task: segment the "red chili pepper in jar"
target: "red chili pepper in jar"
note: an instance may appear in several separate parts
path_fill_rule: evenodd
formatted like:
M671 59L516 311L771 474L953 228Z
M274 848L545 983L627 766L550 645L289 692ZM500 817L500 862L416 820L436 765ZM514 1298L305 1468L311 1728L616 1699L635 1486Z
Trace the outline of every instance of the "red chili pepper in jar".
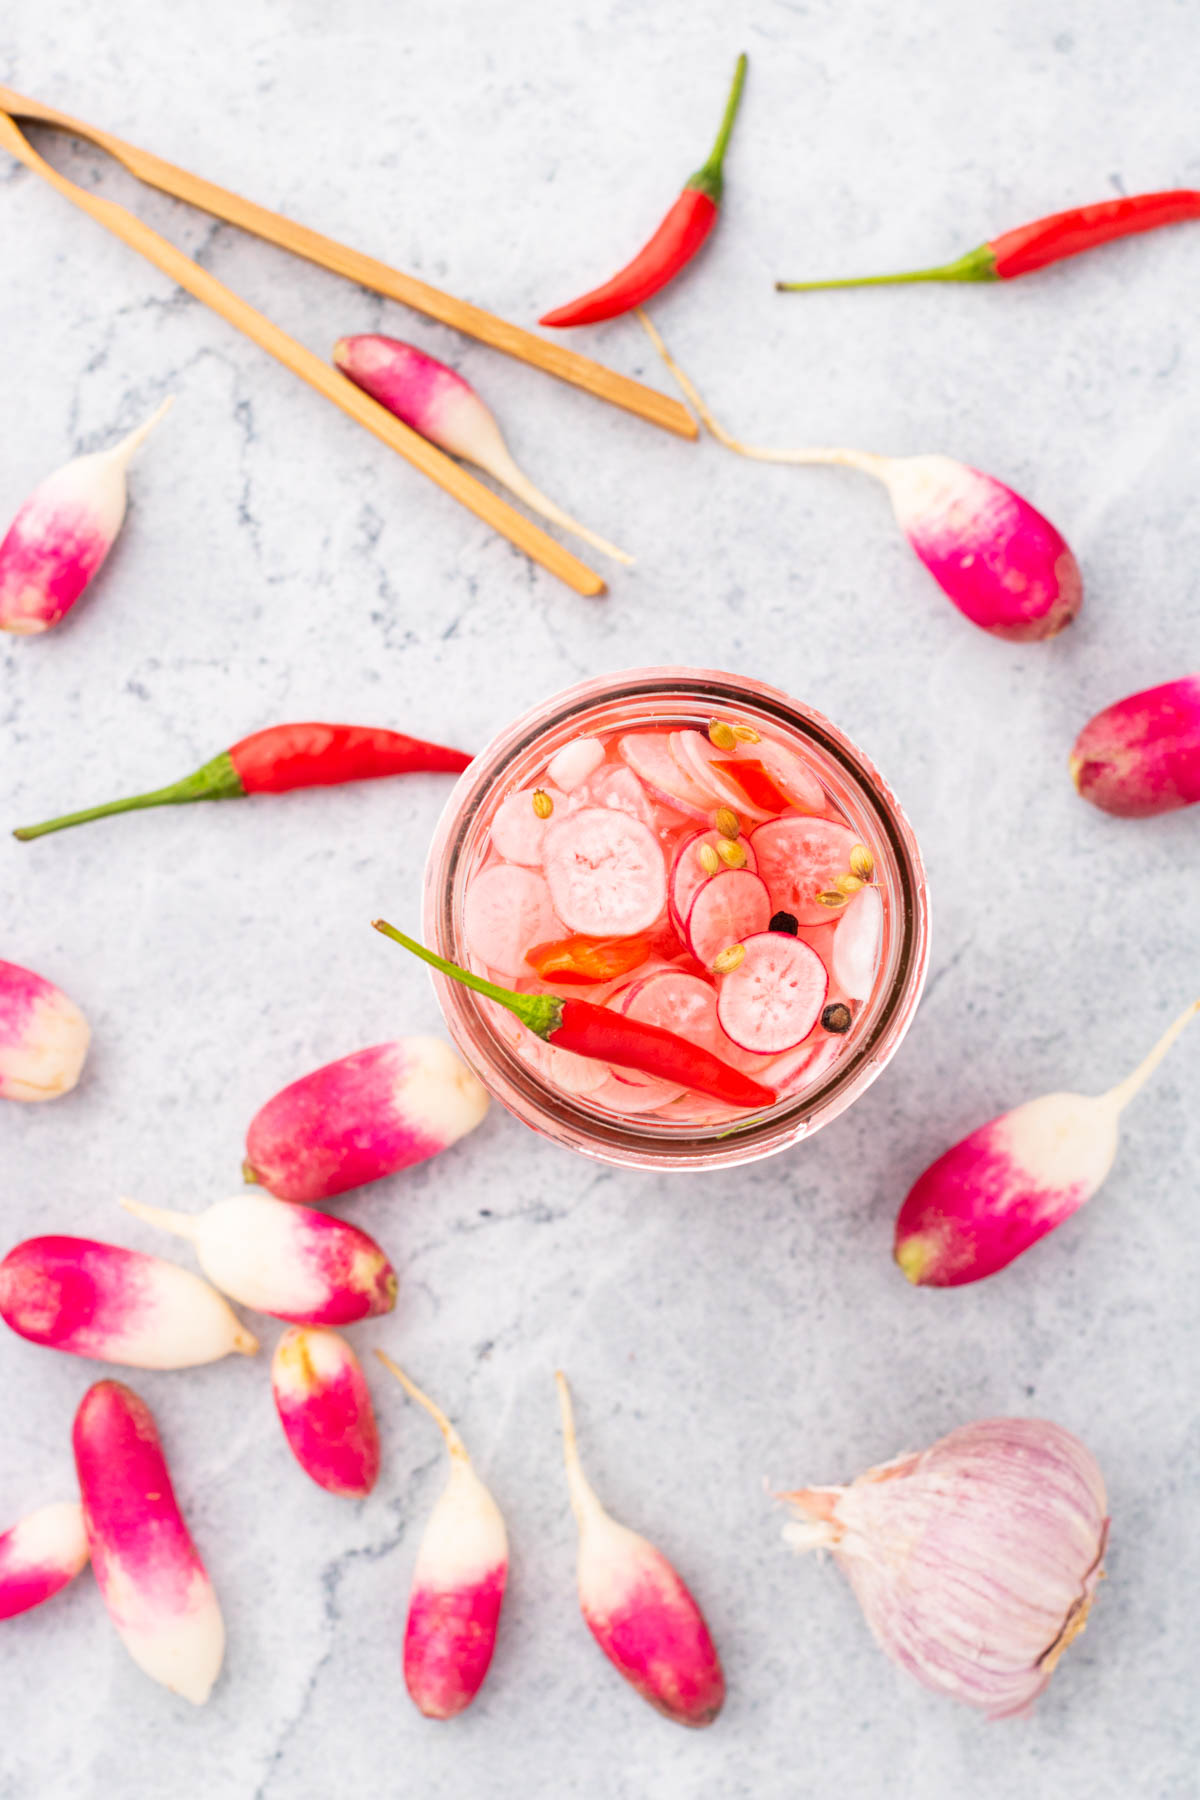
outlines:
M723 194L723 162L744 86L747 57L740 55L721 127L709 159L692 175L657 230L638 254L605 284L540 318L539 324L550 327L573 327L612 319L636 308L662 289L694 258L715 225Z
M985 281L1013 279L1115 240L1184 221L1200 219L1200 191L1183 189L1120 198L1064 211L1019 227L983 244L954 261L937 267L903 273L802 282L778 281L775 287L781 291L808 291L856 286L933 281Z
M25 840L116 813L203 800L218 800L376 778L411 772L461 772L472 760L468 754L385 729L304 721L270 727L244 738L188 776L167 787L62 816L13 832L18 839Z
M576 935L538 945L527 952L526 959L542 981L564 985L598 985L614 980L646 963L651 951L651 940L643 935L624 938Z
M383 920L374 920L373 927L446 976L482 994L514 1013L529 1029L549 1043L576 1054L665 1079L736 1107L758 1109L775 1104L776 1093L705 1049L662 1027L647 1024L586 1000L514 992L449 962Z

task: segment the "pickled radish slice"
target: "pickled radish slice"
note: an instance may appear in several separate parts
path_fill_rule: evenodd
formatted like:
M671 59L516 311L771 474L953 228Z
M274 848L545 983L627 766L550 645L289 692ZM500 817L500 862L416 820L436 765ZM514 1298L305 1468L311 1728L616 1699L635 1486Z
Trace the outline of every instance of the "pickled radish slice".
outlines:
M563 818L547 835L544 868L554 908L568 929L598 936L628 936L648 929L662 913L666 898L666 872L663 853L653 833L639 821L608 809L586 808ZM546 932L525 939L526 944L539 942L554 934Z
M648 960L651 949L650 939L644 936L598 938L577 934L571 937L537 945L526 953L526 959L542 981L557 986L595 986L610 982L632 971Z
M672 805L699 818L705 818L713 805L707 788L699 785L686 774L670 750L669 733L630 733L619 740L618 749L621 758L645 785Z
M651 829L656 828L658 822L641 783L631 769L622 765L606 765L595 771L572 797L571 805L580 804L619 811L637 819Z
M778 1097L789 1097L802 1090L814 1086L828 1071L837 1059L842 1039L819 1033L815 1039L780 1055L756 1072L756 1077L775 1090Z
M721 951L759 934L765 934L773 909L766 885L758 875L743 871L724 871L704 883L697 893L688 916L687 933L690 948L699 962L709 968Z
M580 1097L589 1097L608 1084L612 1075L607 1064L594 1058L587 1058L546 1043L531 1032L522 1029L518 1050L524 1059L533 1065L546 1081L560 1091Z
M763 1053L784 1051L802 1043L819 1019L829 985L825 969L816 953L798 939L779 933L765 932L742 942L746 953L738 968L723 977L718 997L718 1015L721 1025L732 1040L746 1050Z
M604 745L595 737L580 737L564 745L549 762L546 773L548 781L567 794L582 785L605 759Z
M760 822L770 818L774 809L760 806L750 799L744 788L723 771L720 765L726 760L726 753L718 750L696 730L685 730L671 734L670 748L684 770L711 796L710 805L727 805L744 818Z
M500 864L484 869L468 886L463 909L463 928L469 950L493 970L509 976L528 971L525 955L527 948L563 935L546 880L532 869Z
M716 851L722 837L716 830L697 833L683 842L677 850L671 871L669 886L669 909L673 920L682 935L693 902L701 886L712 877L713 871L706 869L701 861L701 849L706 845ZM745 868L751 873L756 873L757 860L749 840L739 839L746 858ZM718 861L718 874L724 865Z
M646 982L623 1009L626 1015L663 1028L715 1053L720 1034L716 1004L716 993L712 985L701 978L681 972L669 970Z
M755 744L740 744L737 753L739 760L760 764L771 781L788 803L810 813L821 813L825 807L825 796L821 784L813 772L797 754L772 740L764 738Z
M536 789L531 787L509 794L497 809L492 822L491 832L492 842L498 854L508 862L537 867L542 863L545 834L554 817L540 818L532 806ZM548 784L543 790L556 808L563 800L563 793Z
M882 942L883 924L882 902L877 887L869 886L861 890L849 903L838 925L834 938L831 970L834 982L849 998L861 1000L869 996L874 982Z
M847 828L826 819L788 817L761 824L752 835L759 873L770 893L773 912L784 911L793 915L800 925L829 924L838 916L837 911L818 904L816 895L831 890L838 875L849 873L851 852L860 840Z

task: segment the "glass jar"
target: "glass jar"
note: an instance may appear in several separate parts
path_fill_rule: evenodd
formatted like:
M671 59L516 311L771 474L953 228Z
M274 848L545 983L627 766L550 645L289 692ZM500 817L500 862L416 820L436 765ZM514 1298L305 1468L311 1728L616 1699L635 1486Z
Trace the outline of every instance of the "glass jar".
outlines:
M659 729L704 728L713 715L730 715L797 745L847 819L875 853L878 883L886 897L883 939L875 981L843 1053L812 1086L743 1121L704 1126L647 1115L623 1118L551 1087L498 1033L480 997L444 976L433 978L454 1043L490 1093L538 1133L600 1161L618 1166L687 1170L735 1166L775 1154L811 1134L847 1108L873 1081L896 1051L912 1020L925 980L929 942L929 904L925 872L912 828L887 784L860 750L823 716L771 687L745 677L701 669L634 669L587 680L536 706L502 731L459 778L437 828L426 865L423 931L428 945L449 960L468 965L462 925L465 889L484 856L492 813L505 795L542 775L549 757L571 738L643 727Z

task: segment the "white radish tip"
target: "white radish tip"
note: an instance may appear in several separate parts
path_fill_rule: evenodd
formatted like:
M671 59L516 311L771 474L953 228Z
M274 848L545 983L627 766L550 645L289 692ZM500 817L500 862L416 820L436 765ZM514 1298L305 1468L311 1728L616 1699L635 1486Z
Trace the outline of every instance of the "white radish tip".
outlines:
M389 1355L381 1349L376 1348L375 1355L385 1368L398 1380L409 1396L427 1411L441 1431L451 1458L469 1465L470 1460L460 1435L447 1416L411 1379Z

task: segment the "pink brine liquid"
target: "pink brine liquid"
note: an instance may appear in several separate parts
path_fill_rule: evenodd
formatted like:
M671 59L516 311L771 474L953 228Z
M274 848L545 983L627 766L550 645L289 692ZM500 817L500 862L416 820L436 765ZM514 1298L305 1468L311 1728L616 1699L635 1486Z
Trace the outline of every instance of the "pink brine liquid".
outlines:
M729 714L576 737L556 750L523 785L500 795L464 890L462 921L468 956L474 971L520 991L587 999L695 1042L788 1099L813 1089L850 1049L877 978L888 902L873 847L829 793L800 740ZM622 1117L706 1125L747 1115L659 1078L557 1049L530 1032L511 1014L489 1001L482 1002L496 1032L553 1088L584 1106Z

